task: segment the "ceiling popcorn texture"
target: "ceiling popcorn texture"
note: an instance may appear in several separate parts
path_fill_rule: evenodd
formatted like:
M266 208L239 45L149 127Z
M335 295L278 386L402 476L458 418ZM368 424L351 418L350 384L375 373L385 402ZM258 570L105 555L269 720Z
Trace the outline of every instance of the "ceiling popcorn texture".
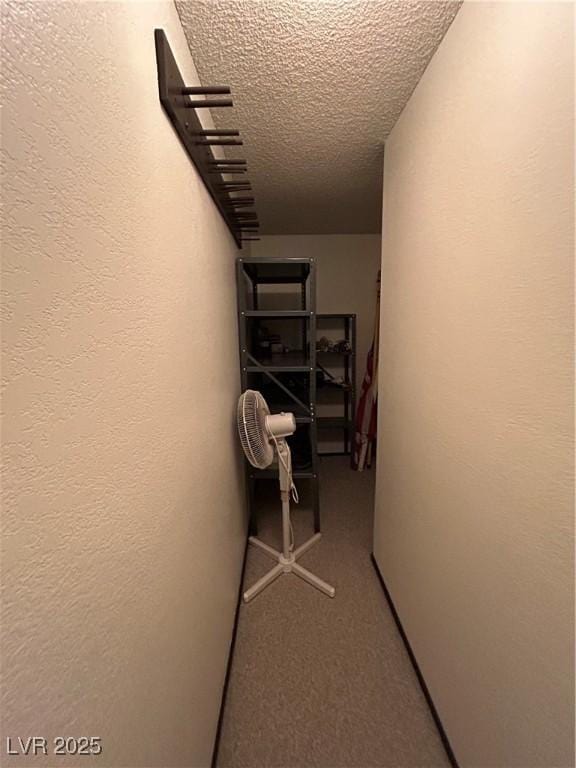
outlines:
M235 109L212 110L218 127L240 128L245 145L227 153L229 157L247 157L263 233L376 233L380 231L383 144L457 12L461 3L400 0L175 0L202 84L231 85Z

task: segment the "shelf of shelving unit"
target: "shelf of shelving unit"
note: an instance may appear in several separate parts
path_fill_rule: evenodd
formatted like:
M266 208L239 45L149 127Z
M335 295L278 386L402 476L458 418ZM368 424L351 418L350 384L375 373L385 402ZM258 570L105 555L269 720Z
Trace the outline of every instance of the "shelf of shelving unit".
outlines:
M332 321L331 326L335 323L342 323L343 338L349 342L351 348L350 352L341 352L330 350L316 352L318 364L328 370L336 364L344 371L344 382L340 384L328 382L318 388L318 405L322 404L322 391L331 392L342 391L341 415L317 415L318 429L322 432L328 430L342 432L343 451L322 451L319 455L352 455L352 447L354 432L354 423L356 408L356 314L317 314L317 338L323 337L322 326L326 321Z
M331 356L335 358L345 357L349 357L353 354L350 352L341 352L333 350L317 350L317 357L321 359L324 357L329 358Z
M319 416L317 419L319 427L336 428L351 427L352 421L344 417Z
M274 354L260 358L257 365L248 361L247 368L249 372L259 372L263 365L268 371L277 372L293 372L306 373L312 370L311 360L308 355L298 352L291 352L282 354Z
M262 478L263 479L278 479L278 474L277 470L264 469L266 470L255 470L255 475L256 479ZM295 470L293 473L293 479L312 479L315 477L312 471L308 472Z
M287 441L292 444L294 478L311 482L313 500L314 530L320 531L316 406L316 271L314 259L282 259L258 257L245 259L239 258L236 265L241 382L242 388L265 389L264 394L273 412L289 411L294 413L297 425L296 434ZM270 320L281 325L292 322L292 331L298 338L301 349L272 353L258 346L257 339L258 324ZM251 514L251 530L256 533L256 521L253 515L256 483L259 479L278 479L278 469L257 470L246 463L248 501ZM292 308L262 308L261 301L264 297L273 302L276 295L260 288L264 286L288 286L299 288L290 294L297 305Z
M289 310L280 310L276 311L270 310L247 310L244 314L248 317L269 319L280 318L284 318L288 319L293 318L302 318L311 316L313 313L307 311ZM266 284L270 285L269 280Z

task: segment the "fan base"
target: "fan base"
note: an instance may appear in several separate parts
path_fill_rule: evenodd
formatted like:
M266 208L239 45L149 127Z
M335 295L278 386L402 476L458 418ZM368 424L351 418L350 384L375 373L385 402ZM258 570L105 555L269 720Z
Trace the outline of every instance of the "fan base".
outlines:
M280 552L271 547L256 537L249 537L249 543L262 551L272 559L278 562L273 568L244 593L243 597L245 602L249 602L282 574L293 573L331 598L335 597L335 589L330 585L297 563L297 559L321 539L321 534L317 533L293 552L287 558Z

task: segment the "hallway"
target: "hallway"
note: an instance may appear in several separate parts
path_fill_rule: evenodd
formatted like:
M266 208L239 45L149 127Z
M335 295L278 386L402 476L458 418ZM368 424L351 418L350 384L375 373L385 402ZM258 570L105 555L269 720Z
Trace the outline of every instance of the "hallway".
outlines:
M575 2L443 0L0 0L2 112L2 293L2 505L0 545L0 768L576 768L574 477ZM291 506L296 551L290 552L290 524L276 482L290 489L290 468L302 502ZM255 513L264 547L246 551L250 517ZM270 575L279 579L246 604L240 593ZM361 462L371 445L374 465L359 475L348 461ZM297 551L312 533L314 514L322 536L311 549ZM264 553L282 540L284 551L273 566ZM291 568L326 594L285 571Z
M373 521L374 471L351 472L347 458L326 457L321 462L322 540L303 557L303 564L337 587L336 599L330 600L296 577L284 576L241 609L218 755L219 768L263 767L318 768L415 767L439 768L450 764L370 559ZM267 483L259 517L259 535L274 547L280 543L280 519L276 483ZM292 513L296 542L302 542L312 533L311 514L304 498ZM249 549L244 587L249 586L269 568L271 562L254 548Z

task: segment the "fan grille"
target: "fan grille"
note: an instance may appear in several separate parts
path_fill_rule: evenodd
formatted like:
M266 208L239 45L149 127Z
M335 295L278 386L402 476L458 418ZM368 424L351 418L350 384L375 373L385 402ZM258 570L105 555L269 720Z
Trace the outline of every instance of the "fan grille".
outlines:
M240 439L245 455L252 466L263 469L269 466L272 462L274 455L273 449L269 441L266 428L266 417L270 412L264 398L259 392L252 390L246 390L239 399L237 411L237 422Z

